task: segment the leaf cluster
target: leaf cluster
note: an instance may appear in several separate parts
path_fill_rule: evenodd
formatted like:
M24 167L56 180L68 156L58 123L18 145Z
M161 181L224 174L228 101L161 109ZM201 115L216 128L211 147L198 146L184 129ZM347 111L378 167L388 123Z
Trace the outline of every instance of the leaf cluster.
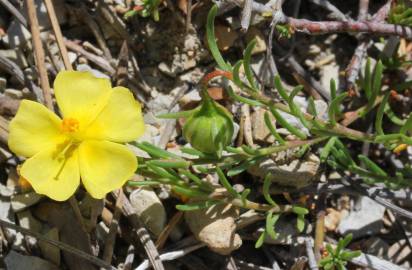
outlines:
M349 251L345 249L352 239L352 234L348 234L343 238L340 239L335 249L329 244L326 245L326 249L329 254L319 262L321 267L326 270L346 270L346 265L348 261L361 255L361 251Z
M197 210L221 203L229 203L240 208L257 210L264 213L266 224L264 230L256 242L256 247L260 247L267 237L276 238L275 226L282 214L291 212L297 216L297 229L303 231L308 210L299 205L278 205L270 195L269 191L271 184L270 175L263 180L262 195L266 203L257 203L250 201L248 197L254 190L246 188L240 192L232 186L230 178L265 160L273 154L293 148L299 148L297 159L314 145L324 143L320 155L320 160L339 172L361 177L365 183L372 185L382 183L391 188L399 188L411 185L412 180L408 179L412 174L412 169L399 170L392 176L370 158L364 155L354 156L348 148L345 139L384 145L389 150L395 150L402 145L412 145L412 140L409 133L412 128L412 114L406 119L402 119L393 112L389 103L391 92L382 92L382 83L386 65L379 60L372 69L371 59L367 60L364 75L359 82L360 92L366 102L358 110L349 112L357 118L374 117L374 133L368 133L348 128L342 124L348 112L343 110L343 104L351 98L346 92L339 92L333 79L330 83L330 93L331 99L328 104L327 115L321 115L313 99L309 98L306 111L295 101L304 87L299 85L287 90L278 74L274 75L273 85L278 97L268 97L265 93L265 88L255 75L251 66L252 53L257 41L252 40L244 50L243 57L233 65L224 59L217 45L214 30L214 22L217 12L217 6L213 6L207 17L206 35L210 51L221 72L228 81L226 90L231 101L265 109L264 122L276 141L275 145L251 147L244 144L238 147L227 146L223 155L211 155L192 148L182 147L181 152L194 158L186 158L166 151L148 143L137 143L136 146L149 154L150 158L140 160L139 173L147 180L130 182L131 185L169 185L172 190L185 204L176 205L178 210L185 211ZM355 255L342 250L351 240L345 236L336 250L329 248L329 257L325 258L324 269L342 269L349 258ZM277 125L287 130L297 140L289 141L278 132ZM163 115L164 118L186 117L195 111L189 111ZM220 184L213 185L203 179L208 174L217 175ZM391 128L391 133L387 133L386 128L383 124L385 117L398 129ZM276 118L276 125L271 119ZM291 117L297 121L290 121Z

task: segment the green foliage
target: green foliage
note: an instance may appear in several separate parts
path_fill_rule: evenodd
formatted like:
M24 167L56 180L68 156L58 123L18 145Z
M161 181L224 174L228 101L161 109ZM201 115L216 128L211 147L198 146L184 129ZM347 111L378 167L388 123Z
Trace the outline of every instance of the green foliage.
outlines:
M384 67L380 59L375 66L372 74L371 69L371 61L369 57L365 66L364 77L360 83L364 91L366 97L368 101L367 105L361 113L362 116L366 115L374 106L377 98L379 96L381 89L381 84L383 75L383 71Z
M280 217L280 215L276 214L271 213L273 212L268 212L266 216L266 223L265 228L259 237L255 244L255 248L259 248L263 245L264 241L268 235L271 239L275 239L279 236L278 235L275 230L275 228L276 224Z
M244 57L243 64L245 71L246 76L250 86L253 90L258 91L258 87L254 79L254 76L253 71L251 67L251 58L252 52L256 44L256 40L254 38L248 45L244 52Z
M328 113L330 124L333 126L335 126L337 122L336 121L336 116L341 114L339 106L340 106L343 101L348 95L347 93L343 93L333 99L329 107Z
M214 154L220 156L225 147L230 144L233 136L234 129L232 116L228 110L216 102L208 95L207 91L203 90L202 93L202 100L198 110L188 117L183 127L183 135L188 142L197 150L203 153L210 154Z
M159 6L162 1L160 0L143 0L142 6L137 6L133 9L129 11L124 14L124 17L126 20L138 14L143 17L145 18L151 16L152 16L153 20L155 21L159 21L159 9L158 11Z
M218 8L215 4L210 11L207 18L206 31L208 45L213 57L218 65L221 69L227 71L229 71L233 68L227 63L226 63L221 54L218 48L214 32L214 20L216 16Z
M321 267L326 270L346 270L346 266L347 262L361 255L361 251L349 251L345 249L352 239L352 234L349 234L342 239L340 239L335 249L329 244L326 245L326 250L328 251L328 255L319 262Z
M297 228L299 232L303 232L305 225L305 218L304 218L309 212L307 209L299 206L293 206L292 212L293 211L297 216Z
M280 38L284 38L289 39L292 37L292 32L290 28L286 25L280 25L278 24L274 27L276 27L276 29L279 33Z
M412 8L411 8L406 5L404 0L398 0L393 4L388 17L388 22L395 24L408 26L412 26Z
M268 237L277 238L275 226L282 214L296 215L296 226L299 231L303 231L305 226L305 216L309 213L306 208L295 205L279 205L270 194L271 176L267 175L263 181L261 194L257 193L258 188L246 188L240 193L232 185L233 176L241 174L274 154L296 148L295 157L300 158L314 145L324 143L320 149L320 160L343 174L349 173L360 177L369 185L382 183L391 188L411 186L412 170L410 166L398 171L393 175L372 158L349 151L347 141L353 140L375 144L382 144L390 150L402 144L412 145L412 140L409 136L412 128L412 114L406 119L401 119L392 111L389 103L390 92L382 92L382 80L385 70L383 62L379 60L373 68L370 59L367 60L363 78L359 81L362 105L355 111L356 116L375 116L374 121L375 133L369 134L354 130L340 124L340 120L345 118L342 103L352 98L341 89L337 89L334 79L330 83L331 101L328 105L327 117L316 110L314 98L310 98L306 112L295 102L296 96L301 94L303 86L299 85L288 88L279 75L275 73L272 90L273 96L264 95L266 88L262 85L251 69L252 53L256 41L252 40L247 46L243 54L243 58L237 61L233 66L224 59L217 46L214 31L214 22L217 12L217 6L213 6L208 15L206 33L210 51L219 68L223 77L230 81L226 89L230 101L249 105L254 107L258 106L265 110L264 123L275 139L275 143L268 146L255 146L241 145L237 147L231 146L232 136L218 137L223 135L218 133L215 140L207 145L203 136L196 144L187 135L187 129L183 128L183 132L194 148L182 147L181 151L192 156L188 159L182 155L173 154L149 143L134 143L137 147L146 152L150 157L146 159L140 158L138 173L144 177L144 181L130 181L129 185L136 186L148 185L153 186L168 185L177 197L187 204L177 204L176 209L183 211L192 211L206 208L223 203L246 209L251 209L261 212L265 217L265 226L255 245L259 248ZM325 269L344 269L346 262L359 253L344 250L352 237L348 236L340 240L337 249L328 246L329 255L320 264ZM191 119L201 112L203 103L200 107L189 111L164 114L159 117L170 119L182 118ZM199 125L190 131L206 134L212 130L211 126ZM218 175L219 183L211 184L203 179L208 175ZM278 132L280 126L294 136L285 137ZM396 125L390 129L382 124L386 118ZM410 82L398 85L398 89L405 89L411 86ZM215 105L205 94L203 84L203 102L208 101ZM251 202L248 197L257 198L258 202ZM219 130L231 131L230 126ZM288 141L289 137L294 137L293 141Z

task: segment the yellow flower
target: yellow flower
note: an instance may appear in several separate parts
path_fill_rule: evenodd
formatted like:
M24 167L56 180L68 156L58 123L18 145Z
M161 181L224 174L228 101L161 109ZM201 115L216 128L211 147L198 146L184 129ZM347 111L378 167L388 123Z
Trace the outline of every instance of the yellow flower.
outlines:
M10 149L18 155L28 158L22 166L20 172L23 177L28 180L37 193L46 195L54 200L61 201L68 199L76 190L81 180L86 190L96 199L103 198L109 192L121 187L134 173L137 168L137 158L123 143L134 140L144 132L144 126L140 104L135 100L132 94L127 88L121 87L112 88L109 80L94 77L89 72L63 71L58 74L54 83L55 95L63 120L41 104L27 100L23 100L15 117L10 124L10 131L8 143Z

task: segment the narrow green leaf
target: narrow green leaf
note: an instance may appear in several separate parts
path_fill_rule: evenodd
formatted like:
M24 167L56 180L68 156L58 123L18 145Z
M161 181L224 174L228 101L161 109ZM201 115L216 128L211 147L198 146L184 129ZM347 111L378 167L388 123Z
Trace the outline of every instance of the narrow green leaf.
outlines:
M191 155L200 157L201 158L208 158L209 156L202 152L193 148L189 147L181 147L180 149L182 152L183 153Z
M262 103L258 102L258 101L247 98L236 94L233 89L232 87L228 86L228 87L226 90L230 98L239 102L253 106L262 106Z
M247 196L250 194L251 190L249 189L245 189L241 194L240 198L242 202L243 206L246 206Z
M147 161L146 164L151 164L151 165L160 167L165 168L187 168L190 166L190 162L184 161L166 160L149 160L151 161Z
M193 203L181 205L176 205L176 209L180 211L193 211L208 208L216 204L222 203L219 201L208 200L210 201L205 201Z
M299 232L303 232L303 231L305 227L305 220L303 215L298 215L297 218L297 228Z
M240 67L242 66L243 62L243 60L238 60L235 64L233 68L233 81L238 87L243 88L243 83L240 77Z
M267 233L265 232L267 231L263 231L259 237L255 244L255 248L257 249L261 247L263 245L266 238Z
M153 165L149 163L147 163L148 168L158 175L159 176L177 182L181 181L181 179L173 174L169 171L163 168Z
M371 62L370 58L368 58L366 63L365 70L365 77L363 82L363 86L367 99L370 100L372 88L372 81L371 66Z
M327 161L326 161L329 166L335 169L345 170L348 169L340 164L335 160L328 159Z
M137 187L144 186L157 186L161 184L161 182L155 181L150 181L146 180L144 181L128 181L127 184L129 186Z
M339 107L340 105L347 96L349 94L345 93L343 93L339 95L339 96L332 100L330 105L328 111L329 120L331 125L334 126L336 125L336 115L340 114L340 109Z
M308 100L308 109L307 109L309 114L314 115L312 116L317 117L318 113L317 114L316 106L314 100L312 96L310 96Z
M253 39L247 46L244 52L244 56L243 65L245 70L245 74L248 81L250 85L250 87L256 91L258 91L259 90L256 84L251 66L251 57L252 51L254 48L256 44L256 39Z
M225 187L228 192L235 198L238 198L239 196L239 195L236 191L232 186L224 174L222 170L218 167L216 167L216 171L218 175L220 182L221 183L223 187Z
M243 148L238 147L234 147L228 146L226 147L226 151L231 153L243 155L244 153L245 152L241 149Z
M320 160L323 162L325 162L327 159L330 153L331 149L334 145L336 141L337 137L333 136L334 137L331 137L323 148L320 155Z
M303 85L299 85L295 87L294 88L289 96L287 101L292 114L298 118L306 128L310 129L311 126L304 116L299 106L293 101L295 96L303 89Z
M297 87L296 85L289 96L288 100L291 101L293 101L294 97L300 92L301 92L304 87L301 85L297 85Z
M213 191L215 189L207 182L203 181L196 175L187 170L179 170L180 174L181 174L187 177L187 178L191 180L202 189L209 192Z
M196 170L197 170L202 173L206 174L210 173L210 169L208 169L208 168L204 166L198 165L199 166L194 166Z
M273 215L273 213L269 211L266 217L266 232L272 239L276 239L277 237L277 233L276 233L274 228L276 223L280 216L281 215Z
M334 263L333 262L329 262L331 263L327 263L324 267L324 270L335 270L334 267Z
M331 99L332 100L336 98L337 89L336 87L336 83L334 79L331 79L330 82Z
M286 101L288 101L289 97L281 82L280 76L278 75L276 75L274 79L274 84L276 88L277 89L280 96Z
M249 168L263 159L262 157L257 157L259 158L253 158L247 159L240 164L240 165L233 167L228 170L227 174L229 177L237 175L243 172Z
M303 207L297 206L296 205L292 207L292 212L298 215L305 215L309 213L308 209L307 209Z
M270 194L270 187L272 182L270 178L271 176L269 173L265 178L264 180L262 192L265 199L270 205L275 206L277 205L275 201L272 198Z
M408 117L405 123L401 128L399 132L401 134L402 134L406 135L408 131L410 131L412 128L412 112Z
M374 74L373 78L372 89L368 104L368 107L371 108L374 104L377 96L378 96L381 89L382 79L383 69L383 65L380 59L375 66Z
M331 256L334 256L335 255L335 251L334 250L330 244L326 244L326 249Z
M362 254L361 251L343 251L342 253L341 251L340 257L342 260L349 261L355 258L360 256Z
M330 256L328 256L324 258L319 261L319 265L323 267L325 267L325 265L331 262L332 262L333 258Z
M401 119L392 111L392 110L388 102L385 107L385 113L390 120L395 124L401 126L405 125L406 121L407 120Z
M388 104L388 101L390 93L389 90L384 96L384 97L378 109L375 121L375 128L378 135L384 135L384 132L382 126L383 117L385 109L385 108Z
M382 135L376 136L375 141L377 143L386 143L393 142L398 144L400 143L404 143L410 145L412 145L412 139L407 136L403 134L385 134L387 135Z
M347 270L345 266L344 265L346 264L340 261L337 261L335 264L337 270Z
M382 169L375 163L366 156L362 155L358 155L359 160L371 171L376 174L384 176L387 176L387 173Z
M280 124L282 126L288 130L290 132L295 135L299 138L303 140L307 138L305 134L301 131L295 127L289 124L289 122L284 119L281 115L274 107L270 107L269 109L275 118Z
M340 254L341 251L352 241L353 235L350 233L349 232L344 238L339 240L335 251L336 254Z
M264 119L265 123L269 130L276 140L277 141L278 141L280 145L284 145L285 143L285 141L276 130L276 129L272 123L270 116L268 112L265 112L264 117Z
M338 149L343 151L345 155L348 159L352 160L351 155L351 154L347 148L346 145L343 144L341 140L337 137L336 142L335 140L335 144Z
M247 145L242 145L241 147L245 153L246 153L252 156L257 155L259 154L259 150L257 149L255 149Z
M220 68L221 69L225 71L231 71L231 66L227 63L226 63L221 54L218 48L215 36L214 23L215 18L218 10L218 6L214 5L210 10L207 17L206 32L207 36L207 40L209 48L213 57Z
M177 155L164 150L151 144L147 142L137 143L139 142L133 142L132 144L144 151L148 153L150 155L155 158L161 158L166 159L170 158L175 159L182 159L181 157Z
M176 185L172 185L172 190L177 193L191 198L205 198L209 195L208 194L193 187L185 187Z
M335 157L340 164L345 166L346 167L354 163L350 156L347 156L343 150L341 149L337 149L336 147L332 147L331 150L332 155Z

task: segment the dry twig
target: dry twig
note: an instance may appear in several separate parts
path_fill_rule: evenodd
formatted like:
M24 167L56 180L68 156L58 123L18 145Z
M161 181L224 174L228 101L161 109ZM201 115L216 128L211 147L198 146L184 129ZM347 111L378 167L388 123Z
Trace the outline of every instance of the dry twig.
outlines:
M41 39L40 34L39 25L34 1L30 0L26 0L28 14L32 36L32 40L34 49L38 72L39 72L41 88L42 88L44 101L45 105L50 109L53 110L53 105L49 81L45 64L45 57Z
M183 216L183 212L179 211L175 213L169 222L163 230L159 236L156 242L156 247L161 250L163 247L167 239L171 232L175 227L181 220Z
M113 217L111 221L110 227L106 239L103 254L103 260L108 263L110 264L112 259L115 241L118 229L120 217L122 212L121 210L123 202L124 195L117 197ZM124 192L120 188L117 192L120 194Z
M312 270L317 270L319 269L317 264L317 260L315 259L315 255L313 249L313 242L311 238L305 238L305 242L306 252L308 259L309 268Z
M48 13L50 22L52 26L53 30L60 52L66 70L72 70L72 67L68 57L68 53L65 45L59 23L57 19L53 4L50 0L44 0Z
M76 8L75 10L78 14L79 19L83 21L89 28L94 36L100 48L103 52L106 59L111 60L112 56L103 35L99 26L87 10L86 6L83 3L80 8Z
M131 205L129 200L125 196L122 192L114 191L113 190L112 194L116 199L120 196L123 196L122 212L129 220L131 224L136 231L136 235L138 239L143 246L145 250L149 260L151 264L155 270L163 270L165 269L159 257L159 254L145 227L142 225L135 211Z
M169 251L171 252L164 253L160 255L160 260L163 261L168 261L175 260L188 254L196 250L205 246L205 244L203 243L199 243L192 246L185 248L181 250ZM144 270L148 269L150 265L148 260L146 260L140 264L135 270Z
M373 43L370 39L361 36L362 42L357 46L350 62L346 69L345 73L346 81L346 88L350 91L355 91L355 84L358 77L361 66L362 59L366 56L367 50ZM373 17L373 21L380 22L384 20L389 12L391 3L392 0L390 0L376 12ZM360 2L359 19L365 20L368 12L367 6L365 2L369 1L364 0Z
M9 0L0 0L0 3L20 22L23 26L27 28L28 26L28 24L26 18L22 15L18 9L13 6L13 4L11 4Z

